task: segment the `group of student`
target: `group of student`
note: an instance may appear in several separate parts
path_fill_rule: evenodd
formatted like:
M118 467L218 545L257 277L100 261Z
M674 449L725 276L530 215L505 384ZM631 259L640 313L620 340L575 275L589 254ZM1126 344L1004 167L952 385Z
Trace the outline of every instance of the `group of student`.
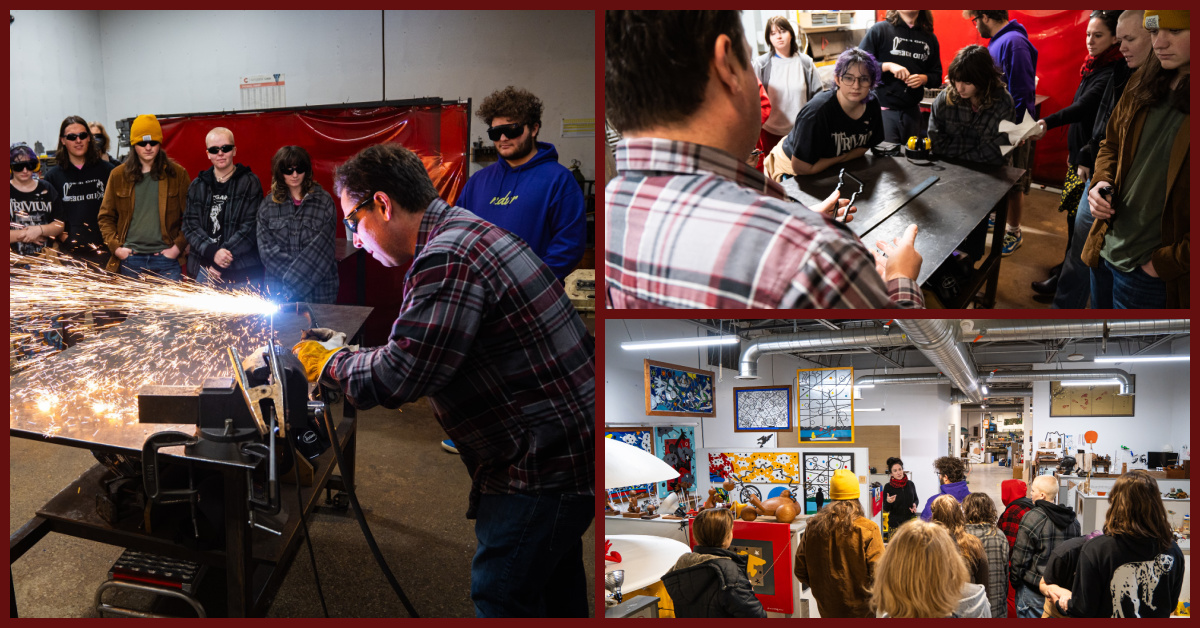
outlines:
M254 286L281 302L335 303L339 285L335 251L337 225L342 213L331 195L314 178L312 159L304 146L283 146L273 156L268 194L250 167L236 161L238 146L232 131L218 126L206 133L204 150L212 166L191 179L186 169L166 153L162 126L154 115L140 115L131 123L129 155L119 164L107 154L108 138L101 125L71 115L61 122L54 166L40 178L41 163L35 151L23 142L10 146L10 245L21 255L37 255L50 245L75 258L130 277L149 273L180 281L185 273L198 281L227 288ZM508 86L483 100L479 111L502 159L468 179L457 204L521 236L561 280L580 262L586 245L585 204L581 187L569 171L558 163L554 145L537 141L543 105L536 95Z
M1068 171L1060 208L1067 215L1069 240L1063 263L1032 289L1055 296L1056 307L1187 308L1190 230L1188 214L1189 11L1094 11L1087 22L1087 52L1074 102L1039 121L1032 137L1011 148L1001 121L1038 120L1035 91L1038 52L1024 27L1005 11L963 11L988 46L968 45L954 54L926 125L919 110L925 87L940 87L944 79L931 11L888 11L857 46L841 52L826 90L811 58L798 48L794 29L785 17L770 18L763 35L769 51L753 60L736 12L610 11L606 14L606 119L625 138L617 144L613 176L605 189L609 307L923 307L915 281L922 259L913 249L917 226L872 252L834 219L853 220L854 209L837 192L811 209L825 216L794 216L785 209L791 200L772 181L814 174L863 155L879 143L927 137L936 158L988 166L1012 165L1025 171L1008 195L1003 255L1013 254L1024 241L1020 228L1024 199L1030 189L1035 141L1049 129L1070 124ZM963 245L976 260L983 254L985 223ZM661 58L675 59L665 75ZM754 192L754 199L737 194L737 188Z
M862 512L857 478L848 470L836 471L830 483L830 500L807 522L796 549L794 573L798 580L810 588L820 617L1169 617L1177 607L1184 578L1184 560L1169 523L1156 480L1144 469L1120 475L1111 489L1103 529L1082 537L1074 510L1057 503L1058 482L1053 476L1037 476L1029 487L1020 479L1002 481L1003 512L999 516L992 497L966 489L966 465L960 458L942 457L934 462L941 484L918 518L916 491L904 478L903 461L890 457L891 485L901 489L887 493L893 510L914 516L890 523L890 538L885 546L879 527ZM679 559L662 579L677 617L766 617L746 575L747 556L731 550L734 520L730 509L704 509L692 524L696 547Z

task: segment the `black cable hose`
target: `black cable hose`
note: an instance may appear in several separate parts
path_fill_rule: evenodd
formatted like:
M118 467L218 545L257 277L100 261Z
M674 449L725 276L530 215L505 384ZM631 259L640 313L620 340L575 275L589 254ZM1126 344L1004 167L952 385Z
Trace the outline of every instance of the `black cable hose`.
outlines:
M406 596L382 555L365 519L365 515L357 499L355 491L351 483L345 482L345 491L348 495L358 521L368 544L377 562L393 589L411 617L418 618L418 614ZM331 412L327 404L323 413L327 431L337 463L342 472L344 480L347 468L343 463L343 459L336 432L332 424Z
M298 458L294 442L290 434L287 437L293 460L293 467L296 471L296 491L299 513L312 566L315 584L321 605L324 617L329 618L327 607L320 581L311 540L305 517L303 500L301 491L299 471Z

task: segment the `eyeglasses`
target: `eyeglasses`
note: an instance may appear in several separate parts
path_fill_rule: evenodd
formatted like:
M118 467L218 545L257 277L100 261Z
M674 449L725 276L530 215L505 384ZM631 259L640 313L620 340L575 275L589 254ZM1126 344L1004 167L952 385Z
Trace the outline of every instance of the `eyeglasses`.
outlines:
M77 133L67 134L62 137L69 141L85 140L89 137L90 133L88 132L83 132L76 134Z
M222 153L229 153L236 147L232 144L226 144L219 146L212 146L207 148L207 152L214 155L218 153L218 151Z
M290 175L298 173L303 174L307 172L305 168L298 166L289 166L281 169L281 173L285 175ZM211 148L209 152L213 152Z
M161 142L150 140L141 141L134 144L139 147L158 146Z
M861 77L845 74L838 79L848 86L853 86L856 84L864 86L870 86L872 83L872 78L869 76L861 76Z
M359 219L356 215L369 204L374 203L374 193L373 193L361 201L354 207L350 213L343 221L349 234L356 234Z
M514 139L520 136L524 133L524 124L518 123L489 127L487 131L489 138L493 141L499 141L502 135L510 139Z
M32 171L36 170L38 163L37 161L23 161L21 162L15 162L10 164L10 168L15 172L20 172L26 170Z
M103 134L94 134L93 133L92 138L98 143L103 141L105 137Z
M975 16L975 17L970 18L970 22L971 21L973 25L977 25L977 22L979 18L979 16Z

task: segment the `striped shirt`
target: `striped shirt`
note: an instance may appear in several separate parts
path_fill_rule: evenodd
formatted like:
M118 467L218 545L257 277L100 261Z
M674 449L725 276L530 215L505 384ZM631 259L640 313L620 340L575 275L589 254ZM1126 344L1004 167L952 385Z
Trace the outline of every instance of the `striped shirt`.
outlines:
M904 278L885 283L877 272L873 255L849 228L788 199L781 186L721 149L691 143L655 138L622 139L617 148L617 176L605 186L606 234L605 271L608 308L848 308L923 307L923 296L915 280Z
M519 238L473 214L435 199L426 210L417 235L415 257L405 279L405 295L386 346L337 354L332 363L332 373L356 408L395 407L427 395L441 426L453 441L473 480L467 516L473 519L479 494L594 494L595 462L594 422L595 382L594 342L550 269Z

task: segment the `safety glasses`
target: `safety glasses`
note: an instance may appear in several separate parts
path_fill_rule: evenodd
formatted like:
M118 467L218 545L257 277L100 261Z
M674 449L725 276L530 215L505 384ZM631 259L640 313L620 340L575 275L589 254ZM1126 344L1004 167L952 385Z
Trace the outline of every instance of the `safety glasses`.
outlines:
M10 169L15 172L20 172L26 170L35 171L39 163L35 161L23 161L21 162L15 162L10 164Z
M207 148L207 152L214 155L219 152L224 153L229 153L236 147L232 144L226 144L219 146L212 146Z
M86 140L90 136L90 132L83 132L79 133L73 133L64 135L63 138L70 141Z
M306 173L308 171L302 167L298 166L290 166L288 167L281 168L281 173L285 175L302 174Z
M374 192L357 204L343 221L348 233L353 234L357 234L357 227L359 220L357 214L369 204L373 203L374 199Z
M141 141L134 144L139 147L158 146L161 142L150 140Z
M513 123L511 124L489 127L487 131L489 138L493 141L499 141L502 136L512 139L519 137L523 134L525 125L520 123Z

